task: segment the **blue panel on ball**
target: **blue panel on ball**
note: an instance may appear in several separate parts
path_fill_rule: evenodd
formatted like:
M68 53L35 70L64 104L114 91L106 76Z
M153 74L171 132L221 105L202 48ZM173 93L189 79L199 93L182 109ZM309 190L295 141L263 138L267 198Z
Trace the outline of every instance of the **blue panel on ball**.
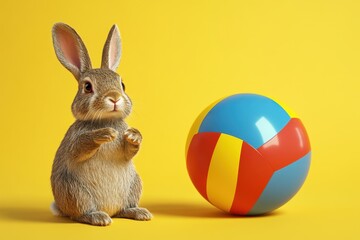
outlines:
M248 214L249 215L256 215L266 213L274 210L286 203L288 201L296 194L303 184L308 173L311 157L311 152L300 159L293 163L275 172L266 187L258 200L254 206Z
M237 94L224 99L213 107L204 118L198 132L220 132L242 139L254 148L258 148L272 138L285 127L285 126L290 120L289 114L278 104L274 101L266 97L254 94Z

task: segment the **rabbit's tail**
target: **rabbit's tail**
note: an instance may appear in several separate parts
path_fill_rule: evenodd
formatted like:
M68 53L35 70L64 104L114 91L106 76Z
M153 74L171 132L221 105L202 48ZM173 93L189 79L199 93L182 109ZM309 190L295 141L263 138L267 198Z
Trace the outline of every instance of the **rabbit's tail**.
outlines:
M58 207L55 202L52 202L50 206L50 210L54 216L58 216L62 217L65 216Z

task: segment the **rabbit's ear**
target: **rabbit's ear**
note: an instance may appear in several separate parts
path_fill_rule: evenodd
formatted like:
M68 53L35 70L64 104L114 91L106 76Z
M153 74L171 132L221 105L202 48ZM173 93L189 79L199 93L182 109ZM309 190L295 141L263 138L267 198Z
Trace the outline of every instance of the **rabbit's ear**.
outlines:
M53 43L54 47L57 57L64 67L68 69L75 77L78 81L82 73L90 69L91 69L91 62L86 48L83 42L79 36L74 29L67 25L63 23L56 23L53 27L52 31Z
M121 40L119 31L117 26L113 25L109 33L103 49L102 62L102 63L101 67L104 68L109 69L113 71L116 71L120 62L122 48L121 47Z

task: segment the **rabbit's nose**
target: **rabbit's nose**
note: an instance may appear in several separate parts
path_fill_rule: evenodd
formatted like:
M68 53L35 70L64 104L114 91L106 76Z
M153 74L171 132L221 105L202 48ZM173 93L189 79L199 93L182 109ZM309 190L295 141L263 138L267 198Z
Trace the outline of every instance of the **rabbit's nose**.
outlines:
M114 103L118 102L121 96L120 92L116 91L112 91L107 94L107 98L113 103Z

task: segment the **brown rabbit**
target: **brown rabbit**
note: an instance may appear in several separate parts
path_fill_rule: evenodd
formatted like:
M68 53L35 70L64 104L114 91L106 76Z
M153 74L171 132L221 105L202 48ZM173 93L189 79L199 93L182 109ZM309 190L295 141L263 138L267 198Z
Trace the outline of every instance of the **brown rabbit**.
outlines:
M52 33L54 47L57 57L64 67L72 73L78 82L78 91L72 105L72 112L76 119L67 132L56 154L53 165L51 179L52 189L55 201L51 207L55 215L67 216L76 221L101 226L109 225L112 221L111 217L119 217L140 220L149 220L153 217L147 209L138 207L142 187L141 180L134 167L132 159L138 151L143 137L138 130L128 127L124 120L131 112L132 104L130 99L125 92L121 77L115 72L119 64L121 55L121 41L119 31L116 25L112 27L108 35L103 51L101 69L92 69L90 59L85 45L74 29L64 23L58 23L53 26Z

